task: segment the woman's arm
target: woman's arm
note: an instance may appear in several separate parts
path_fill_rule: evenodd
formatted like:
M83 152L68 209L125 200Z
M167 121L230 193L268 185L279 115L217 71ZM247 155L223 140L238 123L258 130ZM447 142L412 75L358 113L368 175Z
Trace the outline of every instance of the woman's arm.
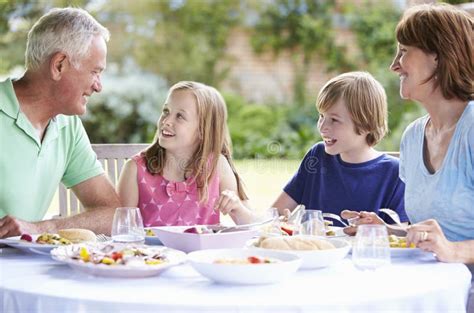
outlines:
M117 187L117 192L119 196L122 207L123 206L137 207L139 198L137 178L137 166L135 162L130 158L125 164L121 174L119 180Z

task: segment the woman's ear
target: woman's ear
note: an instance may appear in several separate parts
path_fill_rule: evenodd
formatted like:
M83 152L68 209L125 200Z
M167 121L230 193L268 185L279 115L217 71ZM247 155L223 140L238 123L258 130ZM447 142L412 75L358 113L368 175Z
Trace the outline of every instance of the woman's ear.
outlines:
M51 78L52 76L53 80L57 81L61 78L65 71L69 63L65 54L61 52L57 52L51 57L50 66Z

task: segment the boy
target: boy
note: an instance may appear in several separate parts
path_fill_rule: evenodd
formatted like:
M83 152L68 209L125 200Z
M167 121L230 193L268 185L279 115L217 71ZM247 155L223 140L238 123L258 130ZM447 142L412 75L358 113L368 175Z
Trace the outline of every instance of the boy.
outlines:
M315 209L339 215L345 209L356 211L369 211L377 213L380 208L390 208L398 213L402 222L408 221L404 208L404 184L399 178L398 159L382 153L373 148L383 137L387 131L387 104L385 91L379 82L366 72L349 72L331 79L321 90L318 96L316 107L320 114L317 126L321 134L323 141L314 145L305 156L298 170L273 205L283 215L286 208L291 211L299 204L304 204L307 209Z

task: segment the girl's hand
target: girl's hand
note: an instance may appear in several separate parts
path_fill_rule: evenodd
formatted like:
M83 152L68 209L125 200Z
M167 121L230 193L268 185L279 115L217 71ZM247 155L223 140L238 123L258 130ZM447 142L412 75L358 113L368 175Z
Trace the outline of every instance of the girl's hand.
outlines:
M216 205L215 204L215 209L220 211L221 212L225 215L233 213L237 213L244 208L243 204L239 197L234 191L229 190L225 190L223 191L222 191Z
M423 250L435 253L438 260L444 262L459 262L456 258L456 250L455 243L448 241L437 221L433 219L431 219L412 225L408 229L407 240L407 244L414 243L419 248Z

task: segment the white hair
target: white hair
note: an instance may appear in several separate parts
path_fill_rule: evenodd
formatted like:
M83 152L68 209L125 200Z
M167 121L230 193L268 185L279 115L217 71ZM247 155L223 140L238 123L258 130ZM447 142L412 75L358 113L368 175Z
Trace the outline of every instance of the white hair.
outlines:
M25 65L28 70L36 70L52 55L57 52L63 52L69 57L72 64L75 68L79 67L80 62L89 52L92 40L96 36L100 36L107 42L110 36L109 31L92 17L87 11L77 8L56 8L51 10L40 18L29 31L25 56Z

